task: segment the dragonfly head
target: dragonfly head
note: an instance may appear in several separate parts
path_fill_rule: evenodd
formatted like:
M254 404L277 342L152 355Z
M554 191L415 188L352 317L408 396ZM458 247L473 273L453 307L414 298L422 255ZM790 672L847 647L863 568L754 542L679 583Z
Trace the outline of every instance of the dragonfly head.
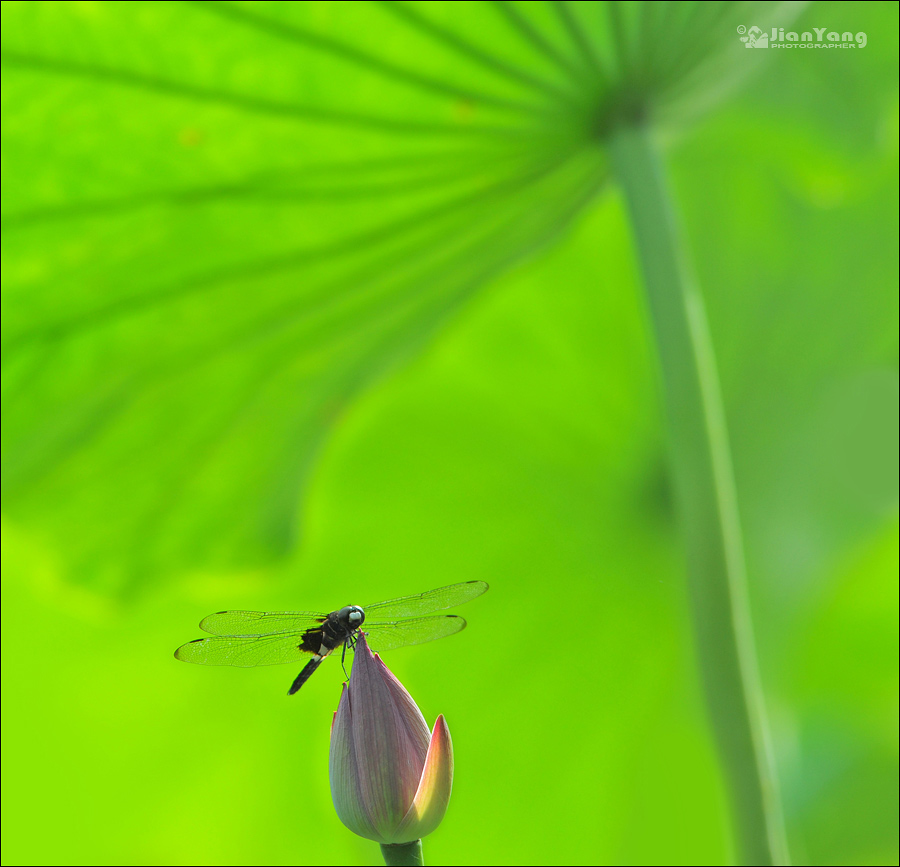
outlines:
M354 630L360 627L365 619L365 614L362 608L358 606L346 606L338 612L338 619L347 626L350 630Z

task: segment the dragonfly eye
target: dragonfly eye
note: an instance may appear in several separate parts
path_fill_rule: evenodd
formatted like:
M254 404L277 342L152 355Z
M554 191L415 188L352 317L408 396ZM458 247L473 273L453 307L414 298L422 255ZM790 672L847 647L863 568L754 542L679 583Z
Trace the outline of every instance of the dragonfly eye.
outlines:
M349 613L348 618L351 625L355 627L361 625L365 618L363 610L357 607L352 607Z

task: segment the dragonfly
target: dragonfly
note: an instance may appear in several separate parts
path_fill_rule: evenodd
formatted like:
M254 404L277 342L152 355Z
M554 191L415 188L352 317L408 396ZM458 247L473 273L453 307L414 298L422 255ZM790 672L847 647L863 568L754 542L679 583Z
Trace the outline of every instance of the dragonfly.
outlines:
M401 597L365 606L349 605L328 613L295 611L269 612L234 610L218 612L203 619L199 628L215 637L196 639L181 646L174 653L180 661L208 665L227 665L240 667L307 662L290 687L288 695L295 694L330 654L341 647L343 660L347 648L354 645L364 623L367 642L372 649L378 652L424 643L458 633L466 627L466 620L458 615L433 613L458 606L480 596L490 588L486 582L475 580L442 587L419 594Z

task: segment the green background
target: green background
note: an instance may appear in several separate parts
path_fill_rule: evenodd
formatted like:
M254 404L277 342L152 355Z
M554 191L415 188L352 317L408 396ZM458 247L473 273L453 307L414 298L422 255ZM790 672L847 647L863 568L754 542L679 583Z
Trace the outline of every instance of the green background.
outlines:
M429 864L723 863L731 856L725 791L696 676L680 547L667 481L654 356L622 200L605 178L603 151L575 148L581 121L551 110L564 70L515 33L494 4L412 4L451 41L377 4L240 4L229 13L202 4L4 3L4 195L3 860L5 864L379 864L378 848L342 828L331 806L327 773L328 734L342 675L332 661L290 701L283 695L297 672L287 667L246 670L185 667L171 657L205 614L225 608L329 610L476 578L492 590L467 608L463 635L386 658L429 720L446 715L457 753L454 794L444 825L424 843ZM867 32L865 50L769 52L755 75L707 109L707 92L665 118L666 153L717 348L746 540L754 619L793 860L810 864L897 863L897 4L825 2L803 11L796 26ZM558 53L571 49L547 5L517 4ZM751 64L732 33L729 68ZM539 168L563 152L569 161L545 177ZM589 28L594 4L573 4Z

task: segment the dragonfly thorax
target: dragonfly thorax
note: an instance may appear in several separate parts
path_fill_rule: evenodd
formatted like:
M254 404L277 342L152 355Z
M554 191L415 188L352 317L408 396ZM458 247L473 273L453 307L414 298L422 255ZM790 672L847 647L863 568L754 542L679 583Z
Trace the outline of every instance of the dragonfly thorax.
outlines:
M358 606L347 606L341 609L332 612L322 621L320 626L306 631L300 649L318 654L325 655L343 645L349 645L365 618L364 610Z

